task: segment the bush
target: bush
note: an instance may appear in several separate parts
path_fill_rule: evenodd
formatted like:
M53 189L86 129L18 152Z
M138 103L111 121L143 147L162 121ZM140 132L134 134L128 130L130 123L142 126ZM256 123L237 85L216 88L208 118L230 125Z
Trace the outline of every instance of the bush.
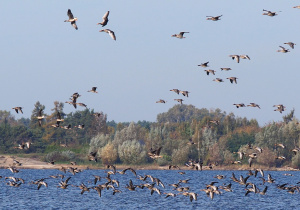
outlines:
M107 164L111 164L115 162L117 160L118 156L117 150L115 149L113 144L112 143L108 143L101 151L101 155L100 155L102 162L102 163Z
M118 152L120 159L123 163L130 164L138 164L145 163L146 159L146 155L145 146L140 144L139 142L135 140L131 141L132 140L128 140L124 142L123 141L122 145L119 145L118 150Z
M47 162L54 161L67 161L71 160L75 158L75 153L69 150L65 150L67 151L61 151L63 152L58 151L54 151L47 154L45 158Z

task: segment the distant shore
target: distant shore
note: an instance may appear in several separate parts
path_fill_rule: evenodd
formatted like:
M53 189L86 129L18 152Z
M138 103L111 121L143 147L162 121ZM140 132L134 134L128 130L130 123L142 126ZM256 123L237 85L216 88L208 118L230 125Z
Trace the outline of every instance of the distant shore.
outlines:
M60 164L52 164L33 158L28 158L18 157L6 155L0 155L0 168L4 169L14 165L14 159L18 160L22 165L16 167L20 169L59 169L62 167L75 167L81 169L105 169L105 166L86 165L82 165ZM169 170L169 166L147 165L135 165L137 166L129 165L120 165L116 164L116 169L124 169L130 167L136 170ZM234 165L232 166L215 166L211 169L207 166L203 166L203 170L250 170L250 168L246 165ZM251 168L252 170L256 168L262 168L263 170L280 171L300 171L289 166L279 168L271 167L272 168L256 167L255 166ZM179 166L181 170L193 170L186 166Z

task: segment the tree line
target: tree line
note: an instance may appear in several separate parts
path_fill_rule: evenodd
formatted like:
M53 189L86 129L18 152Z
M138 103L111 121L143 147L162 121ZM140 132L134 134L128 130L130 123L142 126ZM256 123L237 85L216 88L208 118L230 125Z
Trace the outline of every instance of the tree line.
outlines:
M96 153L98 162L95 164L110 164L114 163L133 164L150 164L154 162L159 165L176 164L184 164L190 160L199 161L209 164L229 165L235 163L248 164L248 157L240 160L237 152L244 152L246 157L252 153L257 153L256 163L262 165L270 167L280 167L286 165L299 168L300 162L298 151L300 127L294 116L294 110L284 116L282 121L272 122L261 127L255 119L249 119L236 116L232 113L227 113L219 109L197 108L193 105L177 104L164 113L158 114L156 122L141 121L135 122L123 122L107 121L107 116L102 112L96 114L92 108L65 114L63 110L65 104L56 100L50 114L46 116L40 128L36 117L39 110L46 107L39 102L35 103L31 118L22 118L17 121L9 111L0 111L0 153L5 154L35 154L42 155L46 161L87 161L87 156L91 153ZM156 149L162 146L161 153L162 158L153 160L147 155L150 149ZM56 118L58 111L64 120L60 127L51 126L56 123ZM29 149L19 149L17 145L27 142L33 143ZM65 125L70 125L70 129L64 129ZM84 125L84 129L79 129L78 125ZM263 149L261 153L257 148ZM285 148L277 146L281 144Z

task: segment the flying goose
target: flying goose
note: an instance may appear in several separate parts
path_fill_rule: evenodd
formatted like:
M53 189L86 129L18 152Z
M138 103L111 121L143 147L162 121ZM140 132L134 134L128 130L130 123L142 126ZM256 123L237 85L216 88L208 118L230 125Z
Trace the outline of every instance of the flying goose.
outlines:
M160 158L163 156L160 156L160 152L162 148L162 147L157 148L159 149L154 149L150 148L150 152L148 153L149 157L153 159Z
M260 110L260 106L258 104L254 103L249 103L251 104L246 106L254 107L258 107Z
M204 67L209 67L208 64L210 62L207 62L197 65L202 67L206 68Z
M296 6L292 7L295 8L300 9L300 5Z
M188 97L188 94L191 92L187 91L181 91L179 92L183 94L181 95Z
M90 161L94 161L97 162L97 156L96 158L97 152L90 152L88 156L88 160Z
M207 18L207 20L217 21L221 19L219 18L223 16L221 15L219 16L206 16Z
M71 22L71 24L77 31L78 29L78 28L76 24L76 22L78 18L76 16L75 19L70 9L69 8L67 14L69 18L70 19L63 21L66 22Z
M190 33L188 32L180 32L179 34L175 34L170 37L175 37L180 39L185 38L187 37L183 37L184 33Z
M114 31L113 31L109 29L105 29L98 31L101 32L105 32L109 34L110 35L112 39L116 41L116 37Z
M183 99L173 99L176 101L180 103L181 105L183 100L184 101Z
M223 79L217 78L212 81L220 82L224 82Z
M23 115L22 107L13 107L15 108L11 108L13 109L17 112L15 113L19 113L19 110Z
M180 93L180 90L176 89L173 89L169 91L172 91L178 94Z
M236 106L236 108L245 107L245 104L243 103L239 103L241 104L232 104Z
M209 70L211 69L207 70L204 70L208 76L211 72L213 74L214 76L216 71L214 70Z
M38 119L39 126L41 127L42 123L43 118L44 120L44 115L42 113L43 109L40 109L38 113L37 119Z
M165 103L168 102L162 99L158 100L160 101L156 101L156 103Z
M288 45L293 49L294 49L294 45L297 45L295 43L291 42L285 42L287 43L283 43Z
M232 84L233 84L234 81L237 85L237 79L239 78L235 77L230 77L225 79L229 79Z
M237 62L238 64L240 61L240 56L238 55L230 55L228 56L232 58L233 61L235 59Z
M107 11L102 18L102 22L101 23L97 23L97 25L102 25L102 27L106 26L109 20L108 21L109 11Z
M265 15L273 17L274 16L279 15L275 13L277 12L274 12L263 9L263 11L267 12L262 14L263 15ZM280 10L279 12L281 12Z
M96 91L97 87L92 87L92 89L87 91L88 92L99 93Z
M278 108L273 111L279 111L281 113L286 110L285 109L286 107L281 104L277 105L273 105L273 107L277 107Z
M290 52L290 50L285 48L281 46L278 46L282 49L281 50L277 50L277 52L280 52L285 53Z
M222 70L226 71L233 70L231 68L219 68Z

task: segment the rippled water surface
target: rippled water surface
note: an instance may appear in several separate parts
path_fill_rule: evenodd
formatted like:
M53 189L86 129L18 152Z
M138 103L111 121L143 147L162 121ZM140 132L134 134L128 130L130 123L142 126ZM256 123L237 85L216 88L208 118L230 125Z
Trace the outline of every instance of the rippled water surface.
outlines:
M289 172L281 171L265 171L265 179L269 173L275 179L275 183L267 183L263 184L260 173L257 177L251 176L248 181L256 184L261 191L268 185L267 195L263 195L251 193L245 196L245 186L232 181L230 178L233 172L238 179L240 175L247 176L248 171L185 171L187 173L181 176L177 170L137 170L137 174L142 175L149 174L160 179L164 184L166 188L158 187L163 194L160 195L155 192L151 196L150 190L146 188L134 191L130 191L125 187L131 178L135 186L144 182L136 178L129 170L125 175L117 174L110 177L119 180L121 193L112 194L112 189L102 191L102 195L100 198L95 190L91 189L81 195L81 189L70 185L79 185L82 183L89 187L94 186L94 175L98 175L102 177L106 176L106 170L86 170L75 175L68 172L64 175L67 177L71 176L69 182L70 186L65 190L57 187L60 180L60 178L55 179L48 176L52 175L65 174L58 170L49 170L21 169L19 173L14 174L7 169L0 169L0 189L0 209L67 209L71 208L76 209L151 209L256 209L260 208L265 209L288 209L286 208L300 209L300 200L299 191L292 195L285 190L276 189L278 184L299 185L300 179L300 172L296 171ZM179 194L169 184L177 183L181 179L190 179L189 183L180 185L190 187L190 192L198 193L198 200L190 202L189 197L181 195L165 198L164 193L172 192ZM205 192L199 191L212 181L217 181L217 186L232 183L232 188L233 192L226 192L222 190L222 195L215 195L213 200L206 196ZM8 179L4 178L10 176L22 178L26 181L18 187L12 187L7 185ZM42 178L47 178L48 187L42 186L38 191L36 185L29 182ZM214 178L218 173L227 177L221 180ZM105 183L107 180L104 178L96 185ZM294 176L285 176L286 173L292 174ZM149 178L147 182L152 183Z

